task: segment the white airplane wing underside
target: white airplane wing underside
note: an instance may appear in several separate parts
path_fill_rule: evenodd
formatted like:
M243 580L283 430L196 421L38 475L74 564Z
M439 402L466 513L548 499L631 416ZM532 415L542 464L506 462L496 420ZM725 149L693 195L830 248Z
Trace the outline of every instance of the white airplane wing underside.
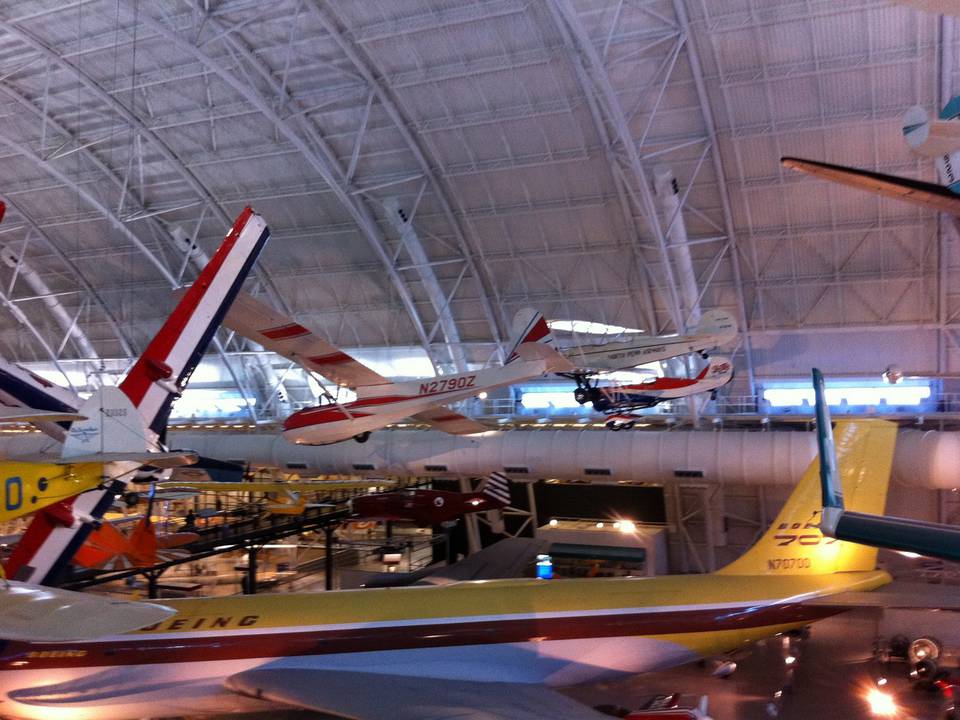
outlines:
M359 720L537 720L556 718L566 720L601 720L610 718L543 685L420 678L372 673L302 669L276 668L244 671L227 679L226 686L237 693L303 709Z
M388 380L321 338L308 329L276 310L245 293L239 293L223 321L225 326L270 350L340 385L351 387L385 384Z
M439 430L454 435L470 435L488 431L492 429L464 415L453 411L446 407L440 406L412 415L413 419L426 423Z
M139 629L159 622L175 614L173 609L152 603L119 601L102 596L16 582L0 580L0 604L3 608L0 618L0 638L33 642L62 642L93 639Z

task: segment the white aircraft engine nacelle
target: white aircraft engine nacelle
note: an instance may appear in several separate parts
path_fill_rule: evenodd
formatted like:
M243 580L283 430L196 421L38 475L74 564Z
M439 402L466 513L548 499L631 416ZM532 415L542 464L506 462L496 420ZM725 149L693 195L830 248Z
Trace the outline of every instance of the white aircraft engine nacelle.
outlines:
M939 120L931 120L927 111L922 106L913 106L907 110L903 117L903 131L904 137L909 147L918 153L926 157L939 160L945 155L949 155L960 149L960 122Z

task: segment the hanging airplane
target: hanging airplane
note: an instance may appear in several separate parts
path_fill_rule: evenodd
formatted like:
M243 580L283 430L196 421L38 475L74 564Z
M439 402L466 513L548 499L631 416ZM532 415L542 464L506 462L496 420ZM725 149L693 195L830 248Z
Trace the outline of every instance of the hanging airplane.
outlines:
M836 183L863 190L882 196L901 200L930 209L960 217L960 121L960 96L955 96L941 111L937 120L930 120L925 109L918 106L909 109L903 117L903 134L908 145L919 154L934 159L941 185L928 182L794 157L783 157L780 162L786 167Z
M387 521L411 521L421 527L451 522L465 514L502 509L510 504L510 493L509 478L500 473L495 472L486 477L477 492L465 493L418 488L364 495L351 499L350 504L352 512L357 518L372 519Z
M636 384L600 386L596 381L591 385L589 380L585 380L586 387L578 387L574 394L579 403L591 402L595 411L609 415L606 425L611 430L630 429L639 417L632 415L630 411L652 407L665 401L683 398L706 392L714 393L733 379L734 371L730 358L719 356L711 356L706 367L694 378L653 377Z
M99 406L78 412L89 419L70 423L61 455L72 461L113 462L113 469L97 487L45 508L36 514L5 565L6 576L33 584L54 584L92 529L132 479L135 471L144 464L128 452L133 446L136 454L151 453L151 459L166 451L159 440L163 435L174 399L178 398L270 234L264 220L248 207L243 210L212 259L189 288L118 388L103 387L87 403L102 395L112 397L114 413L99 412ZM61 411L60 407L46 407L45 402L57 399L47 392L36 392L38 383L1 387L17 404L35 409Z
M151 627L98 640L38 644L24 640L5 643L0 665L0 697L4 716L30 718L68 717L111 719L193 715L295 707L360 720L420 720L443 717L482 717L486 720L533 720L551 716L568 720L603 720L604 715L556 692L551 688L623 677L716 656L765 637L796 629L854 606L843 599L846 592L875 590L891 581L887 572L876 570L876 549L824 538L816 524L820 509L817 461L812 463L768 531L740 559L709 575L543 581L532 579L462 582L441 586L169 600L177 614ZM875 420L840 421L836 430L844 494L852 511L878 513L884 509L897 429L896 424Z
M338 402L328 393L328 403L298 411L284 420L283 435L290 443L312 445L331 444L352 438L364 443L373 431L407 418L427 423L437 429L456 435L483 433L490 428L446 407L450 403L474 397L480 393L556 372L573 371L572 364L552 348L553 338L542 316L531 310L520 310L514 321L515 338L505 366L406 382L392 382L320 338L308 329L249 295L240 295L223 321L227 327L343 387L354 389L358 399L345 403Z
M583 377L599 372L629 369L638 365L667 359L690 353L699 353L705 357L707 350L726 345L736 338L738 330L737 322L733 315L723 310L715 310L704 313L699 323L687 334L667 336L637 336L630 340L621 342L569 347L560 351L577 367L575 371L563 374L573 377Z

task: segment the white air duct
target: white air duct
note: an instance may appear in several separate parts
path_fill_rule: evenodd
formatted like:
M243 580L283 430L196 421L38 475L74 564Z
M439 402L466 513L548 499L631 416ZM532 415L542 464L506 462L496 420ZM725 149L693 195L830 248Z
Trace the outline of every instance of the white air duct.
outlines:
M447 435L438 431L376 431L365 445L350 441L328 446L295 446L272 434L213 432L171 433L171 447L192 449L203 455L322 474L441 476L481 476L496 470L521 478L662 483L673 481L765 485L791 485L796 483L816 453L816 435L811 432L765 432L730 430L719 431L625 432L557 430L490 432L477 439ZM894 481L908 486L943 489L960 487L960 433L911 430L900 430L894 465Z
M29 285L35 296L43 302L62 330L70 335L76 344L81 357L88 359L96 359L100 357L86 334L62 304L57 296L26 260L20 257L8 246L1 246L0 251L0 260L18 273L20 277Z

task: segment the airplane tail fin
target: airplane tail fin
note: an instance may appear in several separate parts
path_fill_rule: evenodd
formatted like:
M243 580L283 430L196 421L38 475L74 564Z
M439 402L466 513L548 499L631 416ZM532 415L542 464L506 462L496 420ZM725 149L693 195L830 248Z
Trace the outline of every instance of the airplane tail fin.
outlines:
M548 364L548 370L552 372L560 372L574 370L573 364L555 349L553 336L541 312L525 307L516 313L513 323L513 340L505 364L509 364L518 360L545 360Z
M726 575L817 575L854 571L874 570L878 551L874 548L825 537L820 529L822 506L819 458L815 458L769 529L742 557L717 572ZM821 452L830 455L830 447L835 437L838 461L837 469L847 507L863 513L882 514L885 505L898 427L894 423L880 420L854 420L838 422L831 437L828 416L825 422L819 421L818 428Z
M181 299L169 317L120 386L140 412L151 430L159 436L165 428L173 401L179 396L218 328L270 234L264 219L247 206L241 213L216 253Z
M506 364L519 360L518 348L525 343L539 343L553 347L554 339L542 313L531 308L524 308L517 312L514 318L512 328L513 332L512 341L507 357Z
M108 453L146 453L151 444L148 438L148 432L143 420L128 397L119 387L103 386L92 394L76 412L87 419L73 422L68 432L61 451L62 460Z
M704 312L697 326L693 329L694 334L701 335L709 334L722 336L724 340L716 344L720 345L726 344L736 336L738 329L737 319L730 313L724 310L718 310Z
M164 431L173 400L179 396L269 237L269 230L264 220L247 206L241 213L216 253L189 289L118 388L129 400L128 406L112 408L119 414L109 418L98 410L82 423L71 428L64 450L65 457L96 456L104 457L112 455L101 448L116 441L113 454L122 454L134 440L149 441L158 450L154 439ZM83 493L37 513L6 565L6 573L18 580L40 584L56 584L61 574L89 535L93 523L102 518L118 493L123 491L131 470L143 464L143 460L134 463L129 457L113 464L101 488ZM110 440L106 431L114 429L112 420L124 420L126 434ZM138 414L142 426L132 422ZM95 445L89 438L97 436L99 440ZM87 443L93 452L83 452Z
M480 492L496 504L505 507L510 504L511 499L510 490L510 479L504 474L497 472L491 472L487 477L484 482Z

